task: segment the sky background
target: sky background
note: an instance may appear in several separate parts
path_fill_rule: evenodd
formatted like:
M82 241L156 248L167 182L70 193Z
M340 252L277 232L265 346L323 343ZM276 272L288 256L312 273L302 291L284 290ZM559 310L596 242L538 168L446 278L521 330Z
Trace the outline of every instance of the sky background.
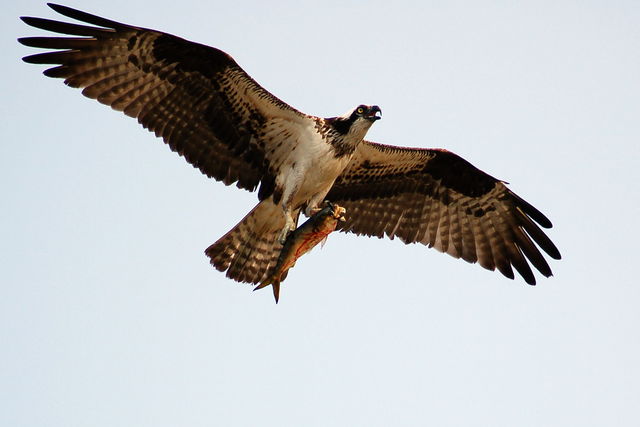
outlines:
M637 275L640 133L640 3L633 1L428 2L374 1L275 2L159 1L70 1L67 5L120 21L161 30L226 50L265 88L303 112L332 117L365 102L382 106L383 117L368 134L371 140L396 145L449 148L492 175L510 182L513 190L544 212L555 225L549 232L564 258L550 263L555 276L532 287L423 247L335 233L324 246L303 257L284 283L278 306L270 290L252 293L251 286L232 282L211 267L202 251L240 220L256 202L256 195L205 178L132 120L41 74L45 67L22 63L20 57L36 52L15 42L17 37L43 34L17 20L20 15L56 17L43 1L7 1L0 17L2 79L0 85L0 425L7 426L402 426L640 426L640 285Z

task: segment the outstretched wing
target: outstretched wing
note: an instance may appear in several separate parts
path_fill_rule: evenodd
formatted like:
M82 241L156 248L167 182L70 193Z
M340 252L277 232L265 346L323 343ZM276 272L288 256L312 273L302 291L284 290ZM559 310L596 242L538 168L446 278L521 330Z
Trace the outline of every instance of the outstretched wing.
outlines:
M46 76L64 78L67 85L83 89L83 94L137 119L143 126L162 138L171 148L209 177L252 191L262 182L259 196L262 200L272 193L277 166L274 156L276 142L293 141L297 131L314 123L312 118L299 112L272 95L260 86L225 52L157 31L123 24L59 5L49 4L57 13L93 25L87 26L29 17L20 18L26 23L37 28L76 37L30 37L18 39L24 45L55 50L25 57L24 61L37 64L58 64L44 72Z
M397 238L406 243L421 243L472 263L478 262L482 267L491 270L497 269L507 277L514 279L512 265L531 286L536 283L529 262L546 277L553 275L551 269L536 244L555 260L561 257L557 248L539 227L549 228L553 225L542 213L508 189L505 184L481 171L462 158L446 150L401 148L364 141L358 147L350 164L338 178L326 198L347 209L346 222L338 225L342 231L371 236Z

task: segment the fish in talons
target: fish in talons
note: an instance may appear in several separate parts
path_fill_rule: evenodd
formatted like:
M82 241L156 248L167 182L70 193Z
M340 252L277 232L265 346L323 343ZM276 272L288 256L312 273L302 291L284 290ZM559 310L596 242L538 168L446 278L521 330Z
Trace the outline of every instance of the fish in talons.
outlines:
M278 261L266 280L259 284L253 291L272 285L276 304L279 300L280 284L286 277L289 269L295 266L297 260L327 238L329 234L335 230L339 221L345 221L345 217L346 209L337 205L325 202L326 206L318 212L313 215L299 227L288 235L278 258Z

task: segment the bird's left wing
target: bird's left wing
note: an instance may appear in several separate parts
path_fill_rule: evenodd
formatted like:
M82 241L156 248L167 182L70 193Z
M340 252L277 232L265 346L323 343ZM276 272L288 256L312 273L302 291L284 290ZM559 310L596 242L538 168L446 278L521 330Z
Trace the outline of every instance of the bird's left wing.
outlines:
M24 16L23 21L32 26L72 37L29 37L18 39L23 45L54 50L22 58L29 63L57 65L45 71L46 76L63 78L68 86L83 88L83 94L137 119L139 123L163 139L170 147L209 177L252 191L261 183L259 198L264 199L272 193L278 164L277 144L295 141L297 133L315 124L312 118L299 112L271 94L254 81L229 55L218 49L196 43L162 32L121 23L55 4L49 4L56 12L91 25L82 25Z
M445 150L404 148L363 141L358 147L350 163L337 180L327 196L328 200L346 208L346 222L339 224L341 231L371 236L397 238L406 243L421 243L472 263L478 262L482 267L491 270L497 269L507 277L514 279L512 265L529 284L536 284L529 262L547 278L553 273L536 244L554 259L561 259L557 248L539 227L550 228L552 224L542 213L507 188L503 182L488 175L457 155Z

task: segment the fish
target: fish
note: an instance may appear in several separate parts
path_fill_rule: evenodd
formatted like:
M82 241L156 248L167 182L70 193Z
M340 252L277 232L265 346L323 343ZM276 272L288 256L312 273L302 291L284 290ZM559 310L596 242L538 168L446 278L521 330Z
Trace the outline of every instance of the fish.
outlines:
M273 288L273 292L276 304L279 300L280 286L281 282L285 279L290 269L295 266L296 261L305 254L314 248L318 244L326 240L329 234L335 230L339 221L346 221L345 217L346 209L337 205L326 202L327 206L314 214L299 227L288 235L281 251L276 264L266 279L253 289L254 291L271 285Z

